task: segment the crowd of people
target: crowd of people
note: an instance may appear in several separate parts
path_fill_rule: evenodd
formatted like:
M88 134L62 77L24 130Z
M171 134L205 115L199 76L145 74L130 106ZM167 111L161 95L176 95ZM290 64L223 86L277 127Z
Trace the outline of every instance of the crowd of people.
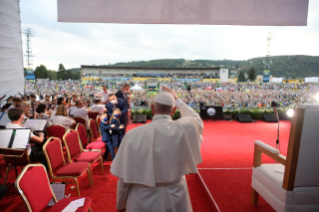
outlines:
M319 86L317 83L311 84L307 83L299 84L267 83L260 84L254 83L231 83L207 82L203 81L199 82L161 81L159 81L160 86L165 86L174 90L183 101L194 108L199 107L201 104L213 106L219 106L235 108L240 108L245 107L249 108L260 107L270 107L270 103L274 101L284 106L291 106L306 103L317 103L317 94L319 90ZM154 95L148 93L144 81L130 81L132 82L120 81L96 82L83 83L79 81L46 81L42 83L37 83L26 81L26 93L31 93L36 94L37 98L49 94L52 100L62 95L67 97L75 94L87 104L92 105L94 99L101 90L103 85L107 87L109 93L114 93L124 85L127 84L131 87L138 85L144 90L129 90L127 94L128 95L130 107L137 107L144 106L149 107L153 101Z

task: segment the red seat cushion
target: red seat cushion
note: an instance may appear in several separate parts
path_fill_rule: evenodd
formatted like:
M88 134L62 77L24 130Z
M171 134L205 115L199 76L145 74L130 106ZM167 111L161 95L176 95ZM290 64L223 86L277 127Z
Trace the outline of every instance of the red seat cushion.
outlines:
M102 142L102 136L101 136L97 138L96 137L95 142Z
M91 142L93 143L89 143L86 147L86 149L89 149L87 150L92 149L101 149L105 148L105 145L107 145L103 142Z
M101 156L101 153L99 152L82 152L81 154L77 155L74 159L75 162L86 162L91 163L93 162Z
M79 176L87 169L89 164L86 162L75 162L77 163L72 163L68 164L57 170L56 175L59 176Z
M70 203L71 202L75 200L83 198L84 197L68 197L70 198L66 198L62 199L59 201L48 210L50 212L60 212L67 207ZM87 212L91 206L92 202L92 199L89 197L85 197L84 205L76 210L76 212Z

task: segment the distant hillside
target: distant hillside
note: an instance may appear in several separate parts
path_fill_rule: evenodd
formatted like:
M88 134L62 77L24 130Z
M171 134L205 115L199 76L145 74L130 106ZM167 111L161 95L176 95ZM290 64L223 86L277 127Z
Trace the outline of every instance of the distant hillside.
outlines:
M232 60L196 60L190 61L182 59L166 59L146 61L137 61L124 63L120 63L112 64L114 66L146 67L208 67L220 67L227 68L230 70L239 70L241 69L247 72L252 64L258 75L262 75L262 71L265 69L263 63L264 57L260 58L255 58L247 60L240 61ZM319 76L319 56L273 56L272 58L271 71L271 75L278 77L284 77L296 75L298 77Z

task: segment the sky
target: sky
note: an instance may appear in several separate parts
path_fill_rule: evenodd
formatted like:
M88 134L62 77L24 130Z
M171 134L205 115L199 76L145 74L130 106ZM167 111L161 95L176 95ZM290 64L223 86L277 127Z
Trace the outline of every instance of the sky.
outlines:
M82 65L105 65L119 62L144 61L158 59L177 59L196 60L200 59L217 60L227 59L232 60L243 60L265 56L267 52L267 36L270 31L273 37L270 48L271 55L306 55L319 56L319 0L309 0L308 26L300 27L229 26L205 25L149 25L135 24L73 23L65 23L57 22L57 0L22 0L20 4L22 28L31 28L36 31L36 36L31 39L32 52L34 56L33 61L33 69L42 64L51 70L57 70L60 63L67 69L80 67ZM24 54L26 47L26 37L22 35Z

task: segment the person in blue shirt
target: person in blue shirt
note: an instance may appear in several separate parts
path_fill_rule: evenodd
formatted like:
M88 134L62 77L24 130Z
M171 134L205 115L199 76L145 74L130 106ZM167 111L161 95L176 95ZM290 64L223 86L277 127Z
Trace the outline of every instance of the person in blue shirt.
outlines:
M124 126L123 132L125 135L127 123L127 117L128 109L126 104L124 100L119 98L119 100L114 94L110 94L109 97L110 103L109 101L106 105L108 118L111 119L112 114L113 116L114 109L118 108L120 111L119 116L119 120Z
M111 136L112 140L113 147L115 148L119 148L121 142L123 137L124 126L120 121L120 116L121 112L118 108L114 109L113 113L110 119L110 121L112 132Z
M111 126L109 123L108 119L107 117L102 120L100 125L100 129L102 136L102 141L106 144L108 148L106 149L104 157L104 161L107 160L110 151L112 159L116 158L115 157L114 147L113 146L111 136L110 137Z

